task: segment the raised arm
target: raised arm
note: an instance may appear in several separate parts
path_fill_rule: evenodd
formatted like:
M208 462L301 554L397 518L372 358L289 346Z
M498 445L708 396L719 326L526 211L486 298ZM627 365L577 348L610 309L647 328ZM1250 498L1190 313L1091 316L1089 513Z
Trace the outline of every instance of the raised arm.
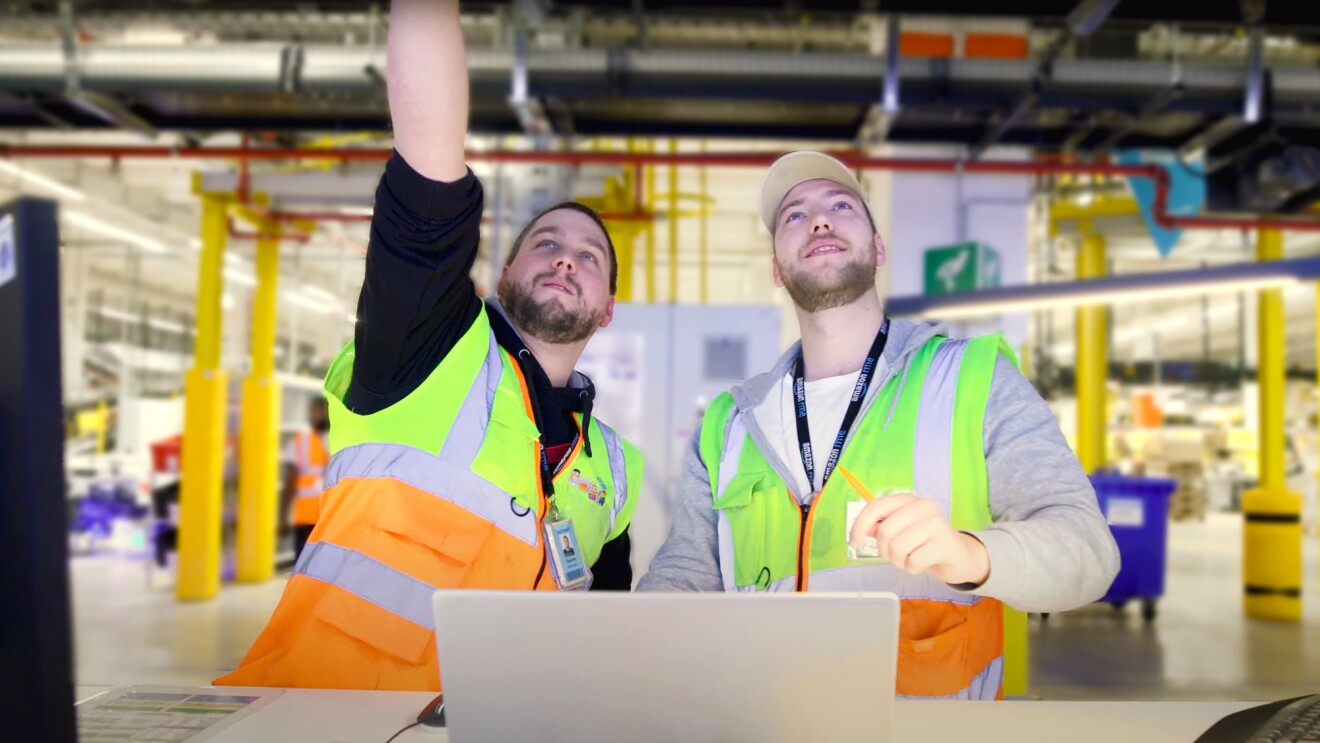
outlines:
M472 325L482 308L470 275L479 244L483 196L480 184L464 163L464 142L469 110L469 84L456 0L395 0L388 39L388 86L396 146L377 191L363 286L358 305L353 375L344 403L359 416L375 413L402 399L426 379Z
M395 147L412 168L428 179L445 182L455 181L465 176L464 145L469 113L469 87L464 44L460 26L458 0L394 0L392 7L388 37L387 70L389 105L394 128Z

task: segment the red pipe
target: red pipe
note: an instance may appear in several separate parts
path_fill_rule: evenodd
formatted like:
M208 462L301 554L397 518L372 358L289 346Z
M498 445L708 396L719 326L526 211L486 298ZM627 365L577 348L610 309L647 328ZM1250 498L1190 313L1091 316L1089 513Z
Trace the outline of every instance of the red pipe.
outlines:
M1154 220L1163 227L1307 230L1320 230L1320 219L1258 219L1174 216L1167 213L1168 175L1163 169L1153 165L1116 165L1109 163L1078 163L1043 161L962 161L950 159L884 158L868 157L851 150L828 152L852 168L938 173L955 172L994 174L1084 174L1154 178L1156 188L1152 212ZM384 161L391 155L393 149L353 149L202 147L165 147L0 145L0 157L45 158L176 158L254 160L303 160ZM468 161L549 164L620 164L631 165L664 164L725 167L766 167L781 153L649 153L545 151L486 151L467 153ZM342 215L335 216L342 221L357 221Z
M250 200L250 160L245 158L239 161L239 169L236 189L238 201L242 204L247 205ZM249 150L249 134L245 131L241 137L241 145L244 150Z

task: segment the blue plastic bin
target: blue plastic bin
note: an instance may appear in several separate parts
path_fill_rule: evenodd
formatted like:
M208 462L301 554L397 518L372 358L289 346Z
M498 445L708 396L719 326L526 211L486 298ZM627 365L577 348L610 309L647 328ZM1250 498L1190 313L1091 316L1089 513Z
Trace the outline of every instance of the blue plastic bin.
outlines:
M1141 599L1143 604L1143 615L1147 621L1155 619L1157 599L1164 593L1166 565L1169 500L1177 487L1177 481L1169 478L1130 477L1113 474L1094 474L1090 479L1095 489L1101 513L1105 516L1118 547L1122 562L1120 571L1103 600L1120 609L1131 599Z

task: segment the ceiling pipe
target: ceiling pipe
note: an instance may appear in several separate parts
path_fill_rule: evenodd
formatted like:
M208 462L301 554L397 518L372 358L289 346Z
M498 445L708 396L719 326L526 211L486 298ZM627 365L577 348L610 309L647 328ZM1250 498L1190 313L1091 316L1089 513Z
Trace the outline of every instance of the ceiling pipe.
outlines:
M1083 174L1154 179L1156 189L1152 211L1155 221L1165 228L1214 229L1271 229L1320 231L1320 219L1271 219L1220 217L1187 217L1168 214L1167 204L1170 182L1166 170L1154 165L1120 165L1104 162L1087 163L1050 161L995 161L947 159L870 157L851 150L827 152L853 169L938 173L975 173L999 175L1038 175ZM247 160L309 160L349 162L377 162L389 159L392 149L263 148L221 147L0 145L0 158L132 158L165 159L173 158ZM783 153L663 153L580 151L521 151L493 150L468 152L466 158L470 162L577 165L659 165L766 168Z

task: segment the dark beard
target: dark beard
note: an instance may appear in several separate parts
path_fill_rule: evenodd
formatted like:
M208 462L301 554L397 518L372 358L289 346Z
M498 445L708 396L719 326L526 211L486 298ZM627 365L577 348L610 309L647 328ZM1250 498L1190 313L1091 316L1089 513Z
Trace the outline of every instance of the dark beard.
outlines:
M822 277L803 271L795 273L780 266L780 274L786 289L797 306L805 312L812 313L848 305L858 299L867 291L875 289L876 269L874 261L851 262L843 267L837 276Z
M604 312L594 313L584 308L575 312L550 299L539 303L526 291L506 276L501 278L497 288L497 296L515 327L521 332L546 343L559 344L572 344L588 339L604 319ZM553 275L544 274L533 279L533 285Z

